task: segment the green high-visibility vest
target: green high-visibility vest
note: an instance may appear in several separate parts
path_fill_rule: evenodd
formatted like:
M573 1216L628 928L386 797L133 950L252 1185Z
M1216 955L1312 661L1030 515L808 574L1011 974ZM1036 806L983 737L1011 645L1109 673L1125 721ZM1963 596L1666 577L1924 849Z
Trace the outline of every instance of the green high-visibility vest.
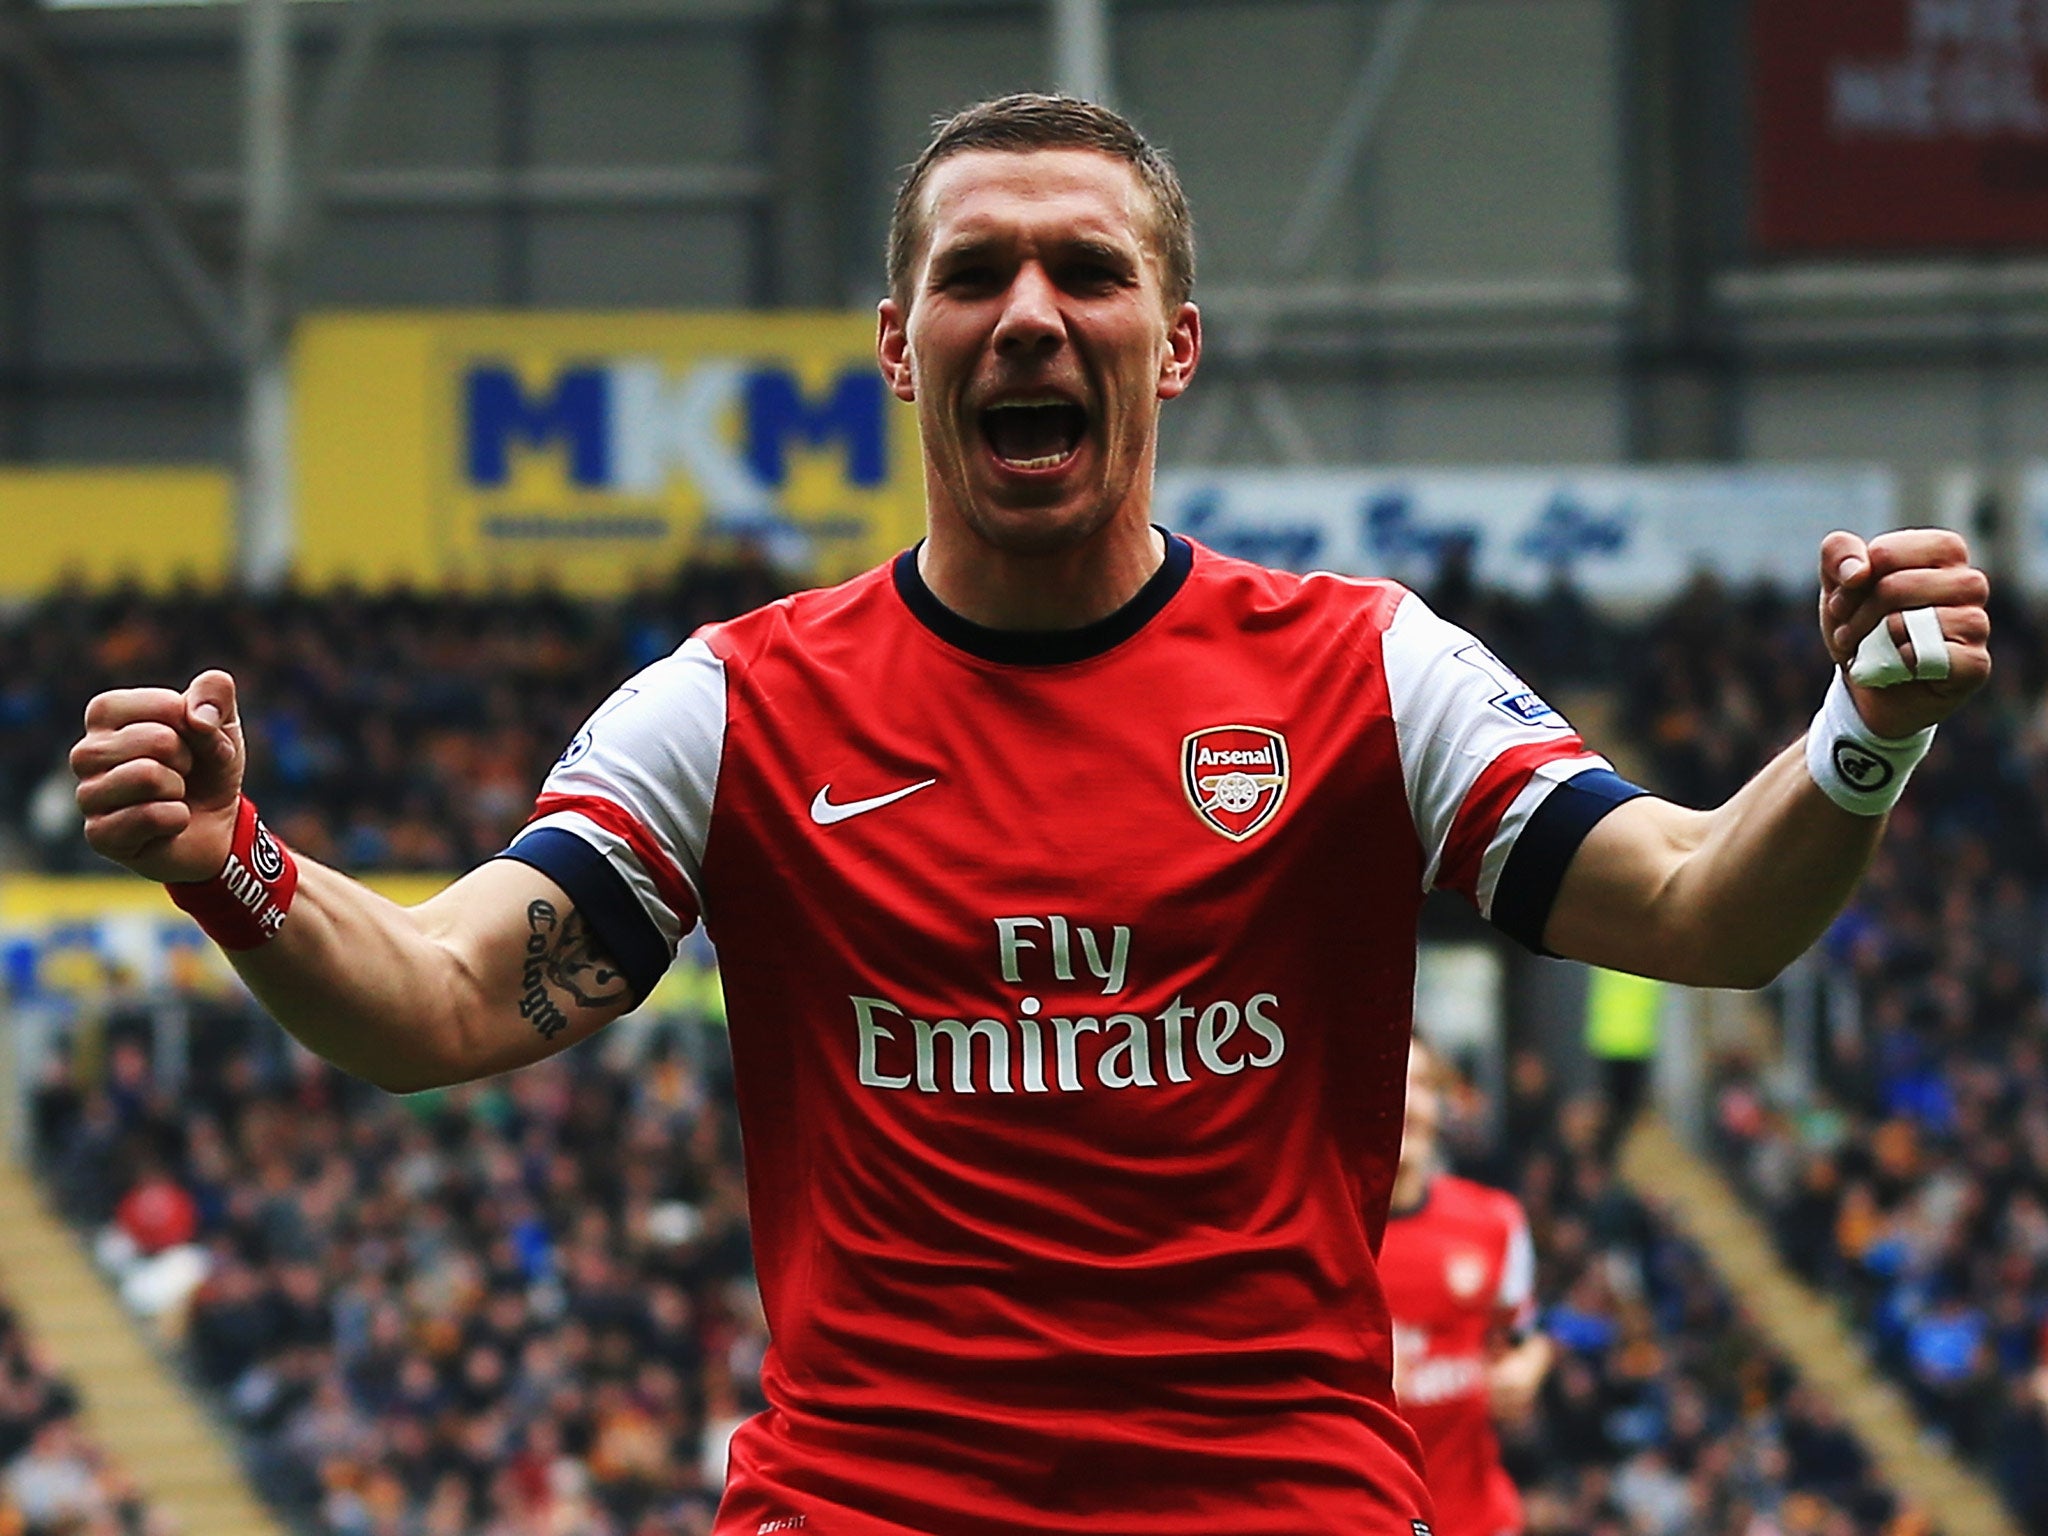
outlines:
M726 1022L725 1005L716 966L685 956L666 971L646 1003L658 1013L688 1012L714 1025L723 1026Z
M1593 1056L1605 1059L1644 1059L1654 1054L1663 984L1651 979L1594 967L1591 972L1586 1004L1585 1044Z

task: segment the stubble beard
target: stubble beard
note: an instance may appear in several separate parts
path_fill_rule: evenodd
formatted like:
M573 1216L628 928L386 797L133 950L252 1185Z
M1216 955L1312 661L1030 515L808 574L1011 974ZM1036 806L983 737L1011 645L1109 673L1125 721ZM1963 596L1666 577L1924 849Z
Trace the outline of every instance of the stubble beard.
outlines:
M1097 439L1098 471L1109 469L1109 479L1081 490L1051 494L1038 504L1027 498L1005 504L977 494L967 464L960 464L960 472L947 489L961 524L986 548L1017 558L1049 559L1067 555L1088 545L1113 525L1133 496L1151 484L1152 462L1149 454L1141 454L1125 475L1115 473L1116 446ZM968 452L980 451L978 442Z
M1028 508L998 510L970 500L962 509L962 518L971 533L985 545L1004 554L1024 558L1049 558L1067 554L1093 541L1113 519L1117 508L1105 497L1077 513L1061 517L1055 507L1047 506L1043 516Z

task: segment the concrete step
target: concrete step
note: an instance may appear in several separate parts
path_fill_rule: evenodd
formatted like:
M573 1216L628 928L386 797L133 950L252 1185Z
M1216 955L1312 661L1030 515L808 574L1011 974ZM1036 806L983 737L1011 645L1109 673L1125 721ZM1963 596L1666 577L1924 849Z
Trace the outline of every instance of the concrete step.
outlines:
M286 1536L283 1528L262 1504L241 1474L235 1455L203 1405L154 1350L144 1326L127 1314L74 1235L42 1205L24 1169L0 1159L0 1284L60 1369L72 1379L80 1394L88 1429L132 1478L145 1497L174 1521L184 1536Z
M1862 1345L1835 1306L1812 1291L1780 1261L1767 1230L1711 1164L1694 1154L1657 1117L1645 1117L1622 1148L1621 1172L1638 1194L1688 1235L1728 1286L1744 1300L1755 1323L1806 1380L1828 1396L1896 1490L1928 1512L1945 1536L2022 1536L1990 1484L1971 1467L1931 1440L1902 1392L1874 1368Z
M277 1527L273 1517L257 1506L195 1500L181 1504L174 1513L181 1526L181 1536L277 1536Z

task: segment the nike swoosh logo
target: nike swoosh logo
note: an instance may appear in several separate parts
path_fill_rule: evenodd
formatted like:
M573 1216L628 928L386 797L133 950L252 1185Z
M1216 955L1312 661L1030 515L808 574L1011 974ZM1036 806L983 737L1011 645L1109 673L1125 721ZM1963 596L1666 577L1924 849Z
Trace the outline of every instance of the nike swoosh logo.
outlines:
M935 777L881 795L837 805L829 800L830 784L821 787L809 807L810 818L819 826L829 826L889 805L936 783Z

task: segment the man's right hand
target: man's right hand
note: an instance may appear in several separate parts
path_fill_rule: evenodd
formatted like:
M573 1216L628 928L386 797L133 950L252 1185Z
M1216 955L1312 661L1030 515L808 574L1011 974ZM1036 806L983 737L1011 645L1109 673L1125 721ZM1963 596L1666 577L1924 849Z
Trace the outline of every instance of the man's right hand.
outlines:
M351 1073L396 1093L439 1087L515 1068L572 1046L633 1006L636 999L622 969L571 899L544 871L513 859L491 859L418 907L405 907L303 856L290 916L273 941L233 951L229 958L264 1008L308 1047ZM154 881L209 881L221 873L231 850L245 768L245 744L231 676L209 670L179 692L161 688L118 689L95 697L86 710L86 733L70 753L89 844L99 853Z
M76 800L85 817L85 837L96 853L158 882L204 881L220 873L229 852L245 768L245 747L232 676L216 669L198 675L182 693L162 688L121 689L97 695L85 709L85 734L70 751L70 767L79 780Z

